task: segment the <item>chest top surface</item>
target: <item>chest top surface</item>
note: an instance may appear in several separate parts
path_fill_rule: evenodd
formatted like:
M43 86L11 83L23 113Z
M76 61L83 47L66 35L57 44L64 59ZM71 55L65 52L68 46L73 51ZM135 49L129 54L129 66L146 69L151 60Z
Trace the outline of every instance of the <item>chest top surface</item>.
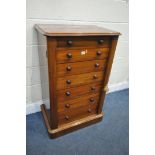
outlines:
M46 36L100 36L104 35L109 36L116 36L120 35L120 33L115 31L110 30L102 27L100 27L93 25L71 25L49 24L36 24L35 27L40 33Z

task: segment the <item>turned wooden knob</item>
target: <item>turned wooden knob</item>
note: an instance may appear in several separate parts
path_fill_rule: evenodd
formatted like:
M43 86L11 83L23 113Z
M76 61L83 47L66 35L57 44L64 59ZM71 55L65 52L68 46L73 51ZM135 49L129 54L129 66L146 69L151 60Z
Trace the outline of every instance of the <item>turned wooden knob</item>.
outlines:
M89 108L88 111L90 113L93 111Z
M71 94L68 90L66 93L66 96L70 96Z
M100 66L97 62L94 66L95 66L95 68L99 67Z
M65 107L68 108L70 107L70 104L66 104Z
M93 79L97 79L98 78L96 74L95 76L94 74Z
M94 98L90 98L90 100L89 98L90 102L94 102L95 101Z
M69 116L66 115L65 118L67 120L69 120Z
M67 66L66 69L67 71L71 71L72 69L72 67L71 66Z
M96 55L97 54L99 56L103 53L101 51L97 51Z
M71 84L71 80L67 80L66 82L67 84Z
M104 43L104 41L105 40L101 39L97 42L100 44Z
M67 58L72 58L72 54L71 53L67 53Z
M68 45L72 45L73 41L72 40L68 40L67 43Z
M91 87L91 90L94 91L97 89L95 87Z

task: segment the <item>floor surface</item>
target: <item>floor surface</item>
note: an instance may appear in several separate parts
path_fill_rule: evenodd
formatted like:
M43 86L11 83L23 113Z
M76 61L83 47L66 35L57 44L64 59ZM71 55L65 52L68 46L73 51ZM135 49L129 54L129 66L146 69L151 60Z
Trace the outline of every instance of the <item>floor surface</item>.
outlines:
M51 139L49 138L44 124L42 115L40 112L34 114L28 115L26 120L27 124L27 137L26 135L27 143L27 155L128 155L129 145L129 119L128 117L129 113L128 106L129 98L128 100L129 91L128 89L122 91L111 93L107 95L103 111L104 111L105 115L102 121L98 123L82 129L76 131L56 139Z

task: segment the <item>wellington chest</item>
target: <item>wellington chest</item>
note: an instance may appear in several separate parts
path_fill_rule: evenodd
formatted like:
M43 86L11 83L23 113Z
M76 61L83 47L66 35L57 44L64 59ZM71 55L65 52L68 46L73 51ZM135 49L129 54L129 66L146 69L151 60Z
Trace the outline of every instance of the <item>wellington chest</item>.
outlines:
M101 27L84 25L86 26L78 25L59 25L39 24L34 26L38 32L38 42L42 47L42 41L46 47L47 51L48 75L49 92L50 100L50 106L47 108L44 103L41 106L43 117L50 137L54 138L67 133L81 128L97 122L101 121L104 115L102 109L104 102L106 93L108 90L108 82L116 47L118 38L120 33L106 29ZM42 59L42 56L39 57Z

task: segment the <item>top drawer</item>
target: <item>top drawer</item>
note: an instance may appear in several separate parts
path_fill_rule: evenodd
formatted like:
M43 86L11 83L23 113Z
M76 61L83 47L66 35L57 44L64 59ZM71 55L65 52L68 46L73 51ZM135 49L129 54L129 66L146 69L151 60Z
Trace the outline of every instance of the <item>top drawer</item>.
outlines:
M58 49L56 51L56 55L57 63L66 63L73 62L84 61L93 60L97 60L101 59L99 60L106 59L108 57L109 49L110 48L86 48L82 47L84 48L72 49L66 49L62 50Z
M106 36L104 37L57 37L57 47L109 47L110 39L110 37L106 37Z

